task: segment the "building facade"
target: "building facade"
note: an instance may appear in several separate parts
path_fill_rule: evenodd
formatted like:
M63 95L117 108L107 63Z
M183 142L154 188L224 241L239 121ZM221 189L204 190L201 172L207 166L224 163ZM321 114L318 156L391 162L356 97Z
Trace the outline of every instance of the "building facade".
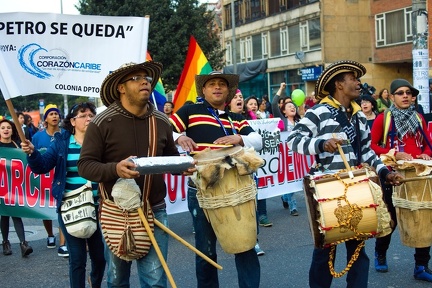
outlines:
M367 68L368 73L362 78L362 82L375 87L378 93L382 88L389 88L390 82L396 78L405 78L412 81L412 40L412 2L408 0L325 0L234 0L234 39L233 41L232 0L223 0L222 25L223 46L226 50L226 64L225 71L232 72L235 63L241 78L240 88L246 96L254 95L260 97L266 94L273 96L282 81L287 83L287 95L293 90L299 88L309 94L314 90L316 79L326 65L339 60L348 59L360 62Z

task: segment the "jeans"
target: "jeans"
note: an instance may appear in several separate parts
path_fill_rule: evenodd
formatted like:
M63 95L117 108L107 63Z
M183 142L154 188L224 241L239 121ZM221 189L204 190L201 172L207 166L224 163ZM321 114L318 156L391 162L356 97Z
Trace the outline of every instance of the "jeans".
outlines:
M194 223L195 227L195 245L197 249L214 261L217 262L216 246L216 236L212 227L205 215L203 209L200 208L196 196L196 189L189 187L188 192L188 209L195 219ZM235 254L235 260L238 277L239 288L258 288L260 281L260 266L257 254L253 248L245 252ZM214 288L219 287L219 285L217 269L199 256L196 254L196 266L197 288Z
M266 203L266 199L259 199L261 200L257 200L257 211L258 219L260 219L262 217L267 217Z
M297 210L296 199L294 193L289 193L282 195L282 197L283 201L287 202L289 206L290 211Z
M139 259L135 260L137 265L138 274L141 288L148 287L167 287L167 278L164 270L155 250L153 244L151 247L147 255ZM105 257L108 263L107 280L108 287L130 287L129 279L130 277L130 272L133 261L125 261L114 255L105 243ZM154 235L164 258L167 259L168 247L168 234L155 225L154 228ZM168 227L168 219L166 209L160 209L154 212L155 219L156 219L163 224Z
M97 229L93 235L89 238L85 239L75 237L67 233L61 214L58 214L58 219L59 225L65 237L69 254L69 270L70 288L86 288L86 281L87 245L88 247L88 251L91 261L91 269L90 276L92 287L101 287L101 284L104 274L106 262L104 256L104 242L100 226L98 225ZM98 206L96 206L96 216L98 219Z
M328 264L330 248L319 249L321 248L314 248L311 266L309 272L309 284L311 288L327 288L331 287L333 277L330 273ZM364 247L360 251L359 256L352 266L347 275L346 281L349 288L366 288L368 283L369 260ZM347 264L351 257L358 245L361 241L352 240L344 242L347 250ZM335 258L336 256L336 250L335 252Z

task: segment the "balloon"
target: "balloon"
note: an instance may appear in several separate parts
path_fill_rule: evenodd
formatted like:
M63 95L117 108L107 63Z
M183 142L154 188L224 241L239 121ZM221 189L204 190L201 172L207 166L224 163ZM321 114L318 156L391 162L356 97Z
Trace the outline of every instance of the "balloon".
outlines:
M305 101L306 97L304 92L300 89L295 89L291 94L291 98L294 104L298 106L297 107L301 106Z

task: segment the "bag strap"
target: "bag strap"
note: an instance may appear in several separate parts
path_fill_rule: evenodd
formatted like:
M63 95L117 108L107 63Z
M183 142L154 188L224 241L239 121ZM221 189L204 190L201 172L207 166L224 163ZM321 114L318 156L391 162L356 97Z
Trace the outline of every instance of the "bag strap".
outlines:
M157 131L156 118L154 114L152 114L149 118L149 143L147 157L152 157L156 156L157 148ZM148 214L149 206L148 200L153 179L153 174L145 174L144 177L143 192L142 190L143 199L143 203L144 213L146 217L147 218L148 218Z

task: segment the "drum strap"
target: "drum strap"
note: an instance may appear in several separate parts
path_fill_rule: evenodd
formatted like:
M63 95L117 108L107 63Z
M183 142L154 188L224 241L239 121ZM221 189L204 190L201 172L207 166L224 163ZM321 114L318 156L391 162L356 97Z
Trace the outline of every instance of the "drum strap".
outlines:
M225 128L222 122L218 116L215 112L215 110L209 107L207 107L208 110L215 119L216 119L223 130L226 136L229 136L230 134L228 132ZM228 120L230 123L233 134L234 135L238 134L234 127L233 123L230 117L228 115Z

